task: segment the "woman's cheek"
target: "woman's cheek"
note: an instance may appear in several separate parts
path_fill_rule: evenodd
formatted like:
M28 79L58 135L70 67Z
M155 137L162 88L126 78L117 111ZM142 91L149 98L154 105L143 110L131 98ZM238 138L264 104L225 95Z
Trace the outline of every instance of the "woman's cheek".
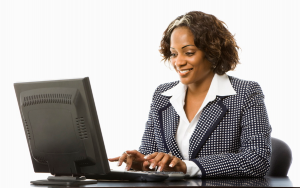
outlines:
M173 59L171 59L171 63L174 68L175 68L175 60Z

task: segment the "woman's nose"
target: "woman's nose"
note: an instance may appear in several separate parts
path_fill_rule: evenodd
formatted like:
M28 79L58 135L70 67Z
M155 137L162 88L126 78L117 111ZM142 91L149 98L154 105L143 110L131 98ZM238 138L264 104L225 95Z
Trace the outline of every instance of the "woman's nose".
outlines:
M187 62L186 61L182 56L178 55L175 62L175 66L178 67L184 66Z

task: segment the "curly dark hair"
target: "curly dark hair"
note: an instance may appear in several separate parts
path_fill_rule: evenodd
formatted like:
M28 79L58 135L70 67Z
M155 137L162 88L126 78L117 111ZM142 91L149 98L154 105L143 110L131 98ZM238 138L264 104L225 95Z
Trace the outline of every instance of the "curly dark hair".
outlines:
M170 49L170 40L172 32L175 28L184 26L189 28L193 34L194 38L194 42L197 48L201 50L205 53L205 57L211 62L213 71L217 74L222 75L230 70L234 70L236 66L239 62L238 52L239 46L237 46L236 42L233 35L228 31L227 26L224 22L218 19L213 15L207 14L200 11L191 11L184 15L179 16L175 20L171 22L167 29L165 30L161 41L159 50L163 57L162 61L170 61L171 54Z

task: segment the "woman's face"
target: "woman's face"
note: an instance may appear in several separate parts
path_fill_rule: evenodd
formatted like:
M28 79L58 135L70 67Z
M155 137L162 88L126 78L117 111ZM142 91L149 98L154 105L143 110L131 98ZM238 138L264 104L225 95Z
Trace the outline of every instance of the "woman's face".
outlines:
M171 59L171 63L176 71L180 75L180 80L183 84L188 85L193 84L197 85L203 83L204 79L213 74L213 70L211 68L211 64L205 57L204 52L200 50L195 46L194 41L194 37L191 31L186 27L179 27L174 29L171 35L170 43Z

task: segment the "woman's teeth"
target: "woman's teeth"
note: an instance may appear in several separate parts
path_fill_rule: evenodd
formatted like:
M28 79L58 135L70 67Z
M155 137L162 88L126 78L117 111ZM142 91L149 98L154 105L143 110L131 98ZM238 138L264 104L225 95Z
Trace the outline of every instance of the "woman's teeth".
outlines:
M181 73L185 73L193 69L190 69L186 70L178 71Z

